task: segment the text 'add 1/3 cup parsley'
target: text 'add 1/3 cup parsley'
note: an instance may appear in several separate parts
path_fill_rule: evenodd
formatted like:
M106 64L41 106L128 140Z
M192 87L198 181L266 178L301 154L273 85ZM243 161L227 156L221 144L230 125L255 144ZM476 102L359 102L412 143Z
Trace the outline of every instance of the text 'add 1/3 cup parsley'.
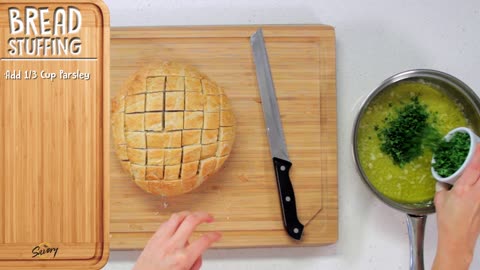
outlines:
M434 152L434 157L435 161L432 165L438 175L445 178L450 176L456 172L463 164L465 161L469 152L471 143L469 134L462 132L457 132L451 137L449 141L443 140L439 143Z

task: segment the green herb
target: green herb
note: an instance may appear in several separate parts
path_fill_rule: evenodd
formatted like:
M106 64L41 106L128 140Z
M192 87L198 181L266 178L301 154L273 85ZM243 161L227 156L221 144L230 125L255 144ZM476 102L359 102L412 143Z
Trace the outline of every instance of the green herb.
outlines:
M374 127L381 142L381 150L392 158L394 163L401 167L423 154L423 145L434 149L437 143L441 138L439 133L428 121L430 115L425 104L420 103L418 96L414 96L406 105L396 110L396 114L385 119L385 126L381 128Z
M442 177L447 177L455 173L464 163L469 151L470 145L470 138L468 134L461 132L456 132L450 139L450 141L442 140L438 145L434 153L435 164L432 165L436 172Z
M434 128L431 124L427 124L427 125L424 130L422 140L423 146L428 148L432 151L434 151L435 150L442 139L442 136L438 130ZM432 123L436 123L436 122L435 118L432 122Z

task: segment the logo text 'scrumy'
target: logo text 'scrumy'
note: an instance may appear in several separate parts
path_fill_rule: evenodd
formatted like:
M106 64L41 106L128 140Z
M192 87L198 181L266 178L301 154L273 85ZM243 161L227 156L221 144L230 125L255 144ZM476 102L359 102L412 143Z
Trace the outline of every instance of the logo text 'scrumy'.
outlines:
M48 242L44 242L32 248L32 258L39 258L44 259L55 258L58 252L59 248L57 247L52 247Z

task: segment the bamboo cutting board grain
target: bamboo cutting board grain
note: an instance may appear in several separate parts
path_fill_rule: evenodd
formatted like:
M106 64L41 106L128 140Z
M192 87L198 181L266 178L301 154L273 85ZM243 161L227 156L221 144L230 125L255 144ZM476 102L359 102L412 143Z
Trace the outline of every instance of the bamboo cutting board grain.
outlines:
M0 269L99 269L107 262L109 251L108 241L109 203L109 85L109 11L102 2L93 0L75 1L20 1L0 2L1 71L0 88ZM9 29L8 8L18 8L22 13L26 7L48 8L49 12L46 17L52 24L54 10L71 6L78 8L83 18L80 33L74 34L83 41L80 55L42 56L10 55L4 45L12 35ZM72 73L78 70L91 75L90 80L63 80L58 78L53 81L41 78L41 71L59 75L61 70ZM4 73L8 70L22 72L22 80L6 80ZM27 79L25 72L37 72L37 79ZM48 253L36 256L41 250ZM89 57L92 61L78 60ZM59 38L71 38L72 34ZM47 251L57 249L56 254ZM12 38L22 37L21 33Z
M170 60L189 64L197 68L224 88L231 101L237 121L237 138L231 155L224 168L193 192L179 197L167 198L155 197L140 190L123 171L111 147L112 162L111 167L111 245L113 249L141 249L156 229L174 212L185 210L201 210L211 212L216 217L216 223L200 226L194 238L203 232L218 230L223 233L223 239L215 247L245 247L313 245L333 243L337 240L338 228L337 184L336 96L335 81L335 43L334 28L327 26L265 26L264 32L289 152L293 165L291 176L296 195L299 218L306 225L302 241L297 242L289 238L284 231L273 167L270 155L250 45L249 36L258 28L254 26L226 27L174 27L112 28L111 58L111 95L114 96L128 76L143 65L153 61Z

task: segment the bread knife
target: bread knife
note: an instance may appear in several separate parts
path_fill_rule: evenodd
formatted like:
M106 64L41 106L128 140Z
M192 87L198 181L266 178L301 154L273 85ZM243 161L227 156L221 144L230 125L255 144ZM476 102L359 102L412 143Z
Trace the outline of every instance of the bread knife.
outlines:
M268 57L264 41L262 29L258 29L250 38L256 70L257 80L259 88L266 127L274 168L283 218L284 227L289 236L297 240L301 239L304 227L298 219L295 198L294 189L289 176L289 172L292 164L289 158L279 110Z

